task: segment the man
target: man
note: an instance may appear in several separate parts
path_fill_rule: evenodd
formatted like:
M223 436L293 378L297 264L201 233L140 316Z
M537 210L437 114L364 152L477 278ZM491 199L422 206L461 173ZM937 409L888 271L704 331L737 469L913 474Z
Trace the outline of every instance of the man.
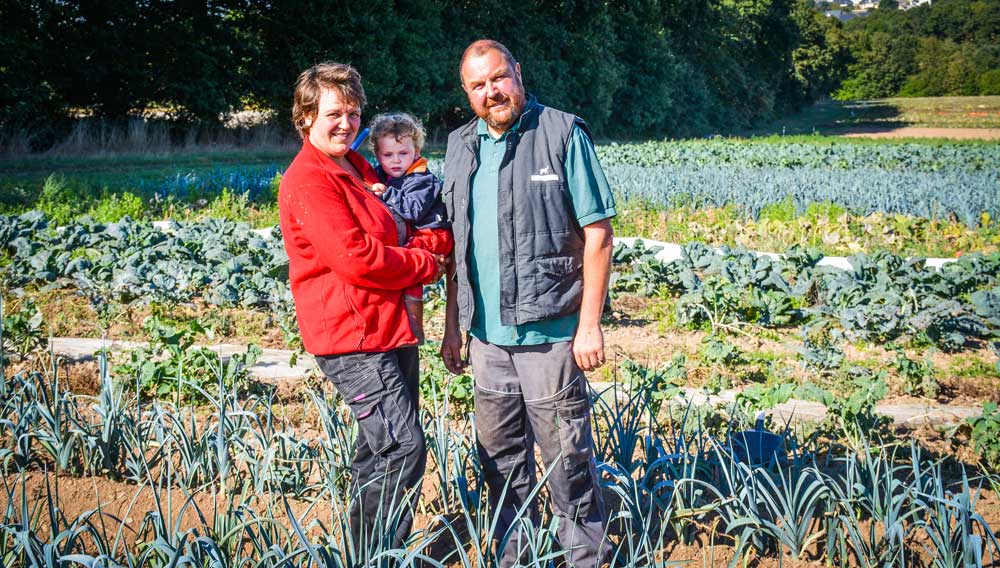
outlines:
M535 485L534 441L538 441L543 459L551 470L548 486L553 508L560 517L559 540L576 568L596 567L607 560L606 515L595 468L587 381L582 371L594 370L606 361L600 319L607 291L613 235L609 219L615 215L614 201L583 120L540 104L523 89L520 66L504 46L492 40L478 40L466 49L460 67L461 83L477 118L450 134L446 155L444 198L455 234L454 278L449 278L446 327L441 352L445 365L454 373L463 372L462 331L470 331L469 353L475 378L478 450L494 507L500 507L499 540L514 525L501 557L501 567L515 564L527 543L516 513L527 501ZM529 518L538 526L538 513L532 505ZM503 503L498 500L509 482Z

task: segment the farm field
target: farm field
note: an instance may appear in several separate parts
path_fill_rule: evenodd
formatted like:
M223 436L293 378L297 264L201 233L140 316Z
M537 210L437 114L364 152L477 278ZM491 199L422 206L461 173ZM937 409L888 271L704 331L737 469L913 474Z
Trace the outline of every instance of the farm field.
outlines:
M688 560L700 565L813 566L988 566L1000 564L1000 250L1000 145L978 142L841 140L825 136L601 145L599 153L619 202L617 233L685 244L681 259L662 263L645 247L615 246L611 304L604 321L611 362L592 375L596 458L611 519L608 534L619 567ZM389 550L382 542L350 543L346 537L349 461L357 429L346 407L320 378L278 383L253 379L246 371L264 346L295 350L300 346L287 281L287 261L272 219L280 156L263 156L253 164L139 163L134 171L59 169L57 174L0 167L0 187L10 198L0 222L4 381L0 395L0 565L162 566L352 566L375 561L470 567L494 565L487 538L491 522L473 438L472 377L449 377L434 354L442 323L441 289L431 289L427 302L430 343L422 348L422 397L429 458L415 534L406 550ZM876 403L977 406L982 415L961 421L893 425L875 411ZM142 341L145 345L81 360L58 360L44 349L49 336ZM792 398L820 402L828 411L823 422L755 417ZM542 490L543 521L528 544L538 566L554 560L554 517ZM692 388L705 393L738 390L732 405L697 406L683 393ZM779 435L778 451L749 451L759 426ZM238 343L247 349L227 360L203 348L214 343ZM823 255L850 256L849 270L823 265ZM919 257L951 258L941 269L929 268ZM163 218L174 220L164 231L150 223ZM784 253L782 258L755 255L756 250Z
M855 133L861 135L883 135L902 129L901 135L906 137L906 128L938 129L941 137L953 136L949 129L1000 129L1000 96L945 97L921 97L891 98L866 101L820 101L798 113L764 125L747 133L751 135L778 134L813 134L836 135ZM997 134L981 137L990 140L997 140ZM968 137L975 138L974 133L970 132ZM924 132L923 137L934 133Z

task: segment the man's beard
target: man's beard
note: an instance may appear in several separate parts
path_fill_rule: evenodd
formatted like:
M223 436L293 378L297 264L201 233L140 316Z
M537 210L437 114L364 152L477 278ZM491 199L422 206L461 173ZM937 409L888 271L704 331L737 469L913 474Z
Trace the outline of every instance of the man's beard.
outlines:
M524 109L526 103L526 99L522 90L511 94L505 101L498 101L499 104L506 104L511 112L508 119L502 122L494 119L490 111L492 107L486 107L479 116L493 129L501 131L505 131L514 125L521 115Z

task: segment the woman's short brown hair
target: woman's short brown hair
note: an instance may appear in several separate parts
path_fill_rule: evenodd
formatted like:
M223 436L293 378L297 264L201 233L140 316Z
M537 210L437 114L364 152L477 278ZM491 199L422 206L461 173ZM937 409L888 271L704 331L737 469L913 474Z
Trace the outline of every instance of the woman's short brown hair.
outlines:
M370 135L368 139L371 149L377 152L379 140L383 137L389 135L393 136L397 142L402 142L403 138L408 137L412 139L415 150L419 153L424 145L426 135L425 130L420 120L409 114L399 112L395 113L386 113L375 116L370 125Z
M363 109L367 101L358 71L350 65L324 61L300 73L295 87L292 114L292 122L302 138L306 138L309 133L311 121L314 120L318 111L319 101L324 90L336 91L342 99Z

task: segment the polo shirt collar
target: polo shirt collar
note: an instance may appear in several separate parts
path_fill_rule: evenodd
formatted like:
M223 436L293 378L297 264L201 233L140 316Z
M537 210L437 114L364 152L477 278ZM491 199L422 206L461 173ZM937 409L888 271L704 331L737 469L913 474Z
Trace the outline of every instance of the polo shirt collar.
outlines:
M526 102L521 114L514 126L503 133L497 140L502 140L509 132L520 132L523 126L526 121L526 117L538 111L538 106L537 98L531 94L526 94ZM477 133L480 138L487 137L492 138L492 134L488 131L488 126L482 118L477 119Z

